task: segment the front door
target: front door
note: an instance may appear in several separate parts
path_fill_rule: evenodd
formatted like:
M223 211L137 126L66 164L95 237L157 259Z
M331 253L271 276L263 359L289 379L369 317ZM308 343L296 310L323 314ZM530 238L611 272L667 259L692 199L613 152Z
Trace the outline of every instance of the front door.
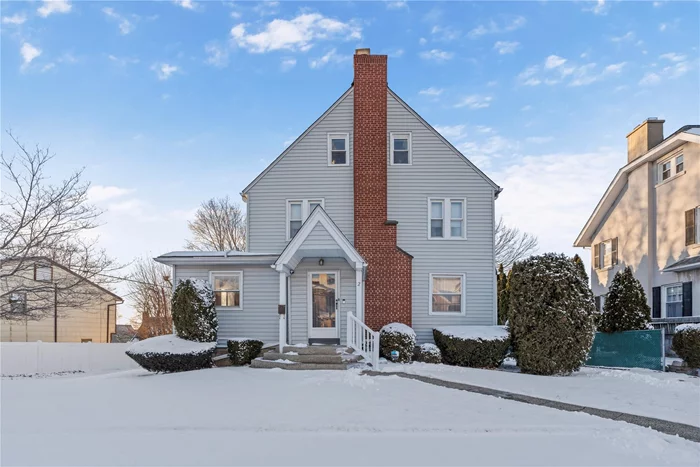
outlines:
M338 322L337 318L338 298L338 284L339 274L336 272L310 272L309 275L309 339L338 339Z

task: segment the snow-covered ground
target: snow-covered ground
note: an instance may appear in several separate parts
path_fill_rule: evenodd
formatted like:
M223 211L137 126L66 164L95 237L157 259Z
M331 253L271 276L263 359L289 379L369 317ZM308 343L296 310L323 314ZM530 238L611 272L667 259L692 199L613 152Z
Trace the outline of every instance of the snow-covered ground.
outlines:
M622 370L585 367L569 376L537 376L505 371L489 370L420 363L405 364L390 363L380 366L383 371L394 372L398 371L433 377L449 381L464 383L597 408L611 410L652 417L696 426L700 426L700 378L674 373L667 373L641 369Z
M606 420L585 414L564 412L440 387L401 378L360 376L357 371L315 372L253 369L231 367L167 375L148 374L138 370L95 376L85 375L38 379L6 379L2 380L1 465L243 465L606 465L697 465L700 454L700 444L621 422ZM657 397L668 396L659 390Z

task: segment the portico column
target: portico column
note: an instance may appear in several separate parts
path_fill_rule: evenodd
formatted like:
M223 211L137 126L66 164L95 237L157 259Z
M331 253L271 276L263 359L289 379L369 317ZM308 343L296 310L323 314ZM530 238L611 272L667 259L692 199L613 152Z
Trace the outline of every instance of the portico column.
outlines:
M287 306L287 276L284 271L280 271L279 302L278 310L279 316L279 352L283 354L283 349L287 342L287 324L286 320Z
M363 285L363 271L361 267L360 269L356 269L356 317L364 323L364 302Z

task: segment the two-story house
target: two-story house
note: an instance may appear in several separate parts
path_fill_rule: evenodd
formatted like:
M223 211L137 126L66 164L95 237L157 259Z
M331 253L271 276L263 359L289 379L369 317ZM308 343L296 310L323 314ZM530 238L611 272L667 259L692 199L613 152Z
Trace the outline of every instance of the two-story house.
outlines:
M607 292L615 273L626 266L630 266L645 290L655 326L662 326L672 332L676 323L700 321L700 125L685 126L667 137L663 136L663 120L650 118L638 126L627 136L628 156L627 164L619 170L573 245L591 248L591 285L598 307L602 309Z
M358 49L354 57L354 79L350 87L302 134L240 193L247 204L248 243L246 252L170 252L155 259L172 267L175 283L186 278L208 279L214 288L219 322L219 344L236 337L258 338L267 343L346 343L348 313L375 330L390 322L401 322L415 328L419 342L432 341L432 328L445 325L496 325L496 299L494 244L494 203L501 189L425 121L387 86L387 55L371 55L369 49Z

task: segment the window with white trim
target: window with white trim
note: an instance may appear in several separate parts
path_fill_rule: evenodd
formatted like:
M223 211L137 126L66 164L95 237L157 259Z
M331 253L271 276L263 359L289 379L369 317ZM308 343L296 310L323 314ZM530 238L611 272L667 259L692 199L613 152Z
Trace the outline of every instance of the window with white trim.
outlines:
M429 198L428 203L429 215L428 224L429 222L428 237L431 239L464 239L466 236L466 198Z
M664 305L665 317L669 318L674 317L683 317L683 287L681 283L669 285L664 287Z
M39 281L45 281L47 282L52 280L53 276L52 266L49 264L35 263L34 268L34 280Z
M330 133L328 136L328 166L345 166L349 165L349 133Z
M215 306L227 308L241 308L242 272L238 271L230 271L228 272L212 272L210 278L215 298Z
M9 296L10 310L11 314L22 314L26 313L27 307L27 300L26 293L11 293Z
M391 165L408 165L412 164L411 133L390 133L391 153Z
M658 168L657 183L659 183L669 179L675 175L681 174L685 170L684 157L682 153L662 161L658 163Z
M463 292L464 280L464 275L434 274L430 274L431 297L429 314L464 314Z
M324 207L324 199L300 199L296 200L287 200L287 240L291 240L299 231L303 223L313 211L318 206Z
M675 158L676 173L679 173L684 171L684 156L681 154Z

